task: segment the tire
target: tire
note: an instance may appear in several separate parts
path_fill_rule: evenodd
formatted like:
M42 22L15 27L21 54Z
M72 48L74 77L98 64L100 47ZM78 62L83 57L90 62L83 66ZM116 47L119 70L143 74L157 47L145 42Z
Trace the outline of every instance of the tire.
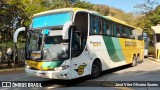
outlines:
M134 67L137 65L137 61L136 56L134 56L132 62L131 66Z
M102 69L100 62L96 61L94 61L92 65L91 74L91 79L94 79L99 77L101 73Z

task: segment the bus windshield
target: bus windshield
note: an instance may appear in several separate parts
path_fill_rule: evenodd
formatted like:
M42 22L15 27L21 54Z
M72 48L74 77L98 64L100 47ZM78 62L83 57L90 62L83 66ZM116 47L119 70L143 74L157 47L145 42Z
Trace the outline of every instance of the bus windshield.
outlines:
M25 49L26 55L26 59L30 59L37 58L35 59L39 58L37 59L41 58L41 52L39 51L41 51L42 37L43 36L40 32L43 30L34 30L36 31L31 30L30 31L29 30L27 34L26 47L26 51ZM36 55L33 55L33 53L36 53Z
M65 59L69 58L69 44L68 40L64 40L62 39L62 35L57 35L59 36L45 36L44 43L44 50L43 48L44 52L43 59L50 60Z
M40 60L40 59L47 60L54 60L65 59L69 58L69 54L68 47L69 49L69 44L68 40L64 40L62 39L62 35L54 34L45 35L43 32L42 34L43 30L30 30L28 36L27 44L26 49L27 53L26 53L27 55L27 59ZM59 29L57 32L60 31ZM55 30L54 33L56 32Z
M71 21L71 12L65 12L61 13L58 13L48 14L41 16L34 17L32 21L32 29L40 28L49 27L60 26L64 25L67 21Z
M62 28L65 23L72 20L71 19L72 12L59 12L57 13L51 13L42 15L38 15L34 17L33 18L31 26L29 31L28 34L26 50L26 59L39 60L56 60L69 58L68 47L68 41L64 41L62 38ZM48 30L48 34L45 33L45 30Z

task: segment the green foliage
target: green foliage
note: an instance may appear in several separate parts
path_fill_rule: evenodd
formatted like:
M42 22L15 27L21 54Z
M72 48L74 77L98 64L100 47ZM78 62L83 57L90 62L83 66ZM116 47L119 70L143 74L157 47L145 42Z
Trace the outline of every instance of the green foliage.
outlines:
M152 25L156 25L160 20L160 6L157 6L157 8L155 10L151 11L146 14L148 18L152 24Z
M8 47L12 48L14 44L13 41L10 41L6 42L0 43L0 47L3 48L10 48Z
M105 16L107 16L109 13L110 8L108 6L104 5L93 5L92 9L95 11L96 11Z
M134 25L135 23L135 19L138 17L134 16L135 15L131 13L127 13L121 10L114 8L110 8L110 10L109 15L121 20L122 20L128 23L129 24Z
M47 7L45 7L46 3L45 5L46 1L44 0L8 0L7 3L7 4L12 5L18 8L21 13L17 15L19 16L23 16L22 15L26 17L27 17L27 21L26 18L21 17L25 22L24 21L25 26L29 26L30 21L33 15L33 14L43 11L47 10Z
M80 1L76 2L74 5L73 3L73 7L83 8L91 10L93 6L93 4L91 4L88 2L83 1Z
M144 31L148 33L151 39L152 39L153 31L152 33L151 26L155 26L158 24L156 23L160 21L160 6L156 6L158 7L153 10L145 13L145 15L141 16L137 19L136 26L141 27L143 30L144 28Z
M155 50L153 46L149 46L148 49L148 54L150 55L154 55L155 51Z

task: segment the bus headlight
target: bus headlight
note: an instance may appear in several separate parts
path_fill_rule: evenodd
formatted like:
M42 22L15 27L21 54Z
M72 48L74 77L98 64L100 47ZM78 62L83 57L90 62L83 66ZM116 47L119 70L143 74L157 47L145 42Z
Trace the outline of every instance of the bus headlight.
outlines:
M27 64L26 67L26 68L30 68Z
M62 66L54 68L54 70L59 71L60 70L64 70L68 68L69 66L70 65L66 65Z

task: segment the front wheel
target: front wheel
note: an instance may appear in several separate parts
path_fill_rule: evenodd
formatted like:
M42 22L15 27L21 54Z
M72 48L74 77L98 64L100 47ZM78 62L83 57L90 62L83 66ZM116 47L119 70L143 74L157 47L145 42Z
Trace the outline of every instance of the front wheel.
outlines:
M92 79L97 78L100 76L102 69L101 71L101 66L100 62L96 61L94 61L92 65L91 76Z

